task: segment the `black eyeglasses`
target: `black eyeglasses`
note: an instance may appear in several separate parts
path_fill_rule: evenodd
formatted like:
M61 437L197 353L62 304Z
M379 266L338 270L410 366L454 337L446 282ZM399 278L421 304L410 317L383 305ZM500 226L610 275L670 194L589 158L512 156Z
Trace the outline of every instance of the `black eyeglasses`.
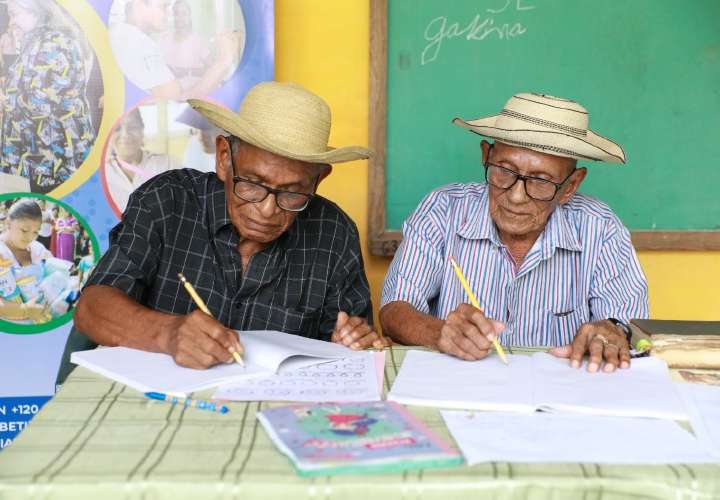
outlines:
M317 187L319 178L316 178L313 186L312 193L306 193L289 191L272 188L261 183L250 180L239 176L233 176L233 193L242 200L252 203L259 203L265 200L269 194L273 194L275 198L275 202L278 207L284 210L294 212L299 212L305 209L315 195L314 192ZM231 166L233 173L235 173L235 166L231 146L230 151ZM228 141L232 144L232 139L228 137Z
M550 201L554 199L557 193L577 169L575 167L572 171L565 179L558 183L549 180L531 176L525 176L507 168L490 163L489 160L493 145L490 145L487 156L488 160L484 163L485 171L485 179L487 183L499 189L508 190L513 187L518 180L522 180L527 196L538 201Z
M314 196L312 193L302 193L275 189L260 183L256 182L237 176L233 177L234 188L233 189L234 194L245 201L253 203L258 203L264 201L269 194L275 195L275 201L277 206L285 211L299 212L305 209Z

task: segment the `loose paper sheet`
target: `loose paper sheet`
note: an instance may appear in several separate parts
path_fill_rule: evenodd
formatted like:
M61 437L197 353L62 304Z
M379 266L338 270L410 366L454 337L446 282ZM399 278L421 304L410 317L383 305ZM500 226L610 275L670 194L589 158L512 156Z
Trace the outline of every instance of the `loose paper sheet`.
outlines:
M720 458L720 386L692 383L675 383L685 402L690 414L690 422L694 432L703 446L713 455Z
M442 415L451 433L469 464L494 461L504 462L577 463L637 464L702 463L717 462L690 433L671 420L618 417L549 414L540 412L527 415L514 413L490 412L442 411Z

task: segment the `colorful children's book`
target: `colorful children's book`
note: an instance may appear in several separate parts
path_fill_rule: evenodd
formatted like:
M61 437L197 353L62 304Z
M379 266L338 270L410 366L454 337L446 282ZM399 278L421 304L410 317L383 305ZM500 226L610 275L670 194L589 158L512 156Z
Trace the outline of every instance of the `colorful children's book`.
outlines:
M269 436L280 450L291 459L301 476L333 475L347 473L395 472L407 470L455 466L464 462L461 453L446 444L399 404L391 402L369 402L365 403L329 403L286 406L264 410L258 413L258 417Z

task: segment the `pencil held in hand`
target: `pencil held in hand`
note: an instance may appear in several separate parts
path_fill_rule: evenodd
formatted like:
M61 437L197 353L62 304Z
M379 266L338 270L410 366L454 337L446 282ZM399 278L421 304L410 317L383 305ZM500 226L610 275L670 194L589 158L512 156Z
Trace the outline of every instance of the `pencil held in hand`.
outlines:
M481 309L480 305L455 259L452 256L448 258L462 286L469 298L473 306L478 309ZM496 337L491 341L498 355L505 364L509 364L507 357L502 347L499 343Z
M205 303L188 280L185 277L183 273L178 273L178 276L184 287L190 296L196 304L201 311L208 315L212 317L212 314ZM239 353L230 347L228 350L231 354L237 363L244 367L245 365L243 360Z

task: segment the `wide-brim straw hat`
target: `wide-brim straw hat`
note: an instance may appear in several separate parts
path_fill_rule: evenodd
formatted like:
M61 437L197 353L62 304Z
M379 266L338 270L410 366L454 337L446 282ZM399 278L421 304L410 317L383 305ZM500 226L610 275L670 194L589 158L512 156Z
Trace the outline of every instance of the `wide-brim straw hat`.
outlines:
M237 114L216 104L192 98L187 102L213 124L244 141L269 152L288 158L313 163L332 164L370 158L373 154L370 149L355 145L336 148L328 146L331 124L331 114L329 106L323 99L297 84L271 81L258 84L248 91Z
M621 146L589 129L589 115L584 107L572 100L535 93L519 93L512 97L499 114L466 121L460 118L454 118L453 123L478 134L514 146L526 148L548 154L582 160L603 161L613 163L626 163L625 154Z

